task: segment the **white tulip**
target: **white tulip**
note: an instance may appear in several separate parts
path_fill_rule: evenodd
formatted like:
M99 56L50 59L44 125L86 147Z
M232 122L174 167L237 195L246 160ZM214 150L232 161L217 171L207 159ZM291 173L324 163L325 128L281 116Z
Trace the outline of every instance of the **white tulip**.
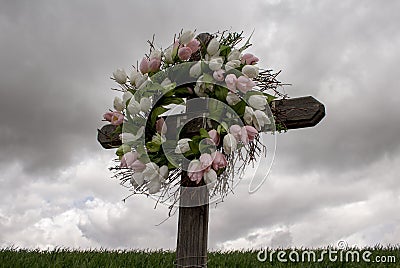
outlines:
M188 30L188 31L183 32L179 38L179 42L182 44L186 45L187 44L191 41L192 41L195 35L193 31Z
M215 54L219 53L219 48L220 44L218 40L215 38L213 38L209 43L207 49L207 53L212 56L217 55Z
M144 176L142 172L135 172L132 176L132 177L130 181L131 183L135 188L139 186L143 185L144 181Z
M172 83L172 82L168 77L166 78L162 81L160 85L163 87L166 87Z
M217 179L217 173L212 169L208 170L210 171L204 173L203 177L208 189L212 189Z
M251 95L248 100L249 105L253 108L257 110L265 110L265 106L267 105L267 101L265 96L263 95Z
M228 71L232 69L234 69L240 66L241 63L240 60L230 60L232 61L228 61L225 65L225 70Z
M257 111L254 111L253 120L253 124L255 128L259 131L261 131L264 127L265 126L270 124L271 122L270 120L264 112L259 110L255 110Z
M127 75L125 71L123 70L125 69L119 68L117 70L113 72L113 76L115 79L117 83L121 84L125 84L127 79Z
M259 70L257 66L251 65L245 65L242 69L242 73L246 75L246 76L250 78L254 78L258 76L259 74Z
M150 162L146 164L146 167L144 171L142 172L146 181L151 181L157 179L158 181L159 177L159 168L157 164L153 162Z
M240 60L241 54L242 53L238 50L235 49L231 51L228 55L228 56L227 60L230 61L236 60Z
M228 133L230 134L225 135L224 139L223 140L223 146L225 153L230 154L234 151L236 150L237 146L237 142L234 136L235 135Z
M212 169L211 169L207 172L205 172L203 176L204 176L204 181L207 183L205 184L210 184L214 183L217 179L217 173Z
M209 62L209 68L213 71L215 71L220 70L223 64L223 60L222 57L215 57L217 58L212 58Z
M169 172L168 167L165 165L164 165L160 167L159 170L159 171L161 182L166 182L164 181L168 178Z
M241 101L240 97L236 94L232 92L228 92L226 99L227 103L230 105L235 105Z
M125 104L124 104L122 99L118 97L115 97L114 100L113 105L115 110L120 111L121 111L125 108Z
M141 138L144 133L144 126L143 126L139 128L136 134L136 135L132 133L126 132L120 134L120 140L123 142L121 143L126 143L133 142Z
M127 91L123 94L122 99L125 106L127 104L125 103L133 97L133 94L131 92Z
M129 112L131 115L135 115L139 113L140 111L140 104L133 98L132 98L127 108Z
M130 77L130 81L131 85L138 87L142 84L143 84L143 82L147 80L148 76L147 74L143 75L143 74L135 70L133 70Z
M170 64L174 63L173 57L174 58L176 54L176 50L174 49L174 45L171 45L171 46L167 48L164 52L165 60L166 63Z
M143 97L140 101L140 110L144 112L147 112L151 107L151 102L149 98L145 97Z
M192 140L188 138L183 138L178 141L177 146L175 150L175 153L180 154L178 153L183 154L189 151L190 151L190 147L189 142L190 141Z
M194 78L198 78L202 73L201 62L199 61L191 67L189 71L189 75Z
M156 180L151 180L148 184L147 186L149 190L149 194L154 194L160 191L161 187L161 182L162 181L154 179Z
M251 124L253 120L254 112L252 108L248 106L246 106L245 109L244 117L243 118L246 124L251 125Z
M150 54L150 59L157 59L161 60L162 52L160 50L156 49L154 49Z

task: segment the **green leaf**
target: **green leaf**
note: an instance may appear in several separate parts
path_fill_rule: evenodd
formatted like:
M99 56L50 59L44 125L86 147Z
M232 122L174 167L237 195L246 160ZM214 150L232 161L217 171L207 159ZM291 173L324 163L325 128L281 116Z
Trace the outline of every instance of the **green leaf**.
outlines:
M232 109L240 116L238 117L243 117L245 112L246 102L242 100L240 102L233 106L232 105Z
M116 154L117 156L121 157L126 153L131 151L131 147L129 145L125 144L122 145L117 149Z
M153 152L151 153L158 152L160 149L160 144L159 144L155 142L151 141L152 142L148 142L147 141L146 146L149 152Z
M215 96L219 101L226 102L226 98L229 90L225 87L219 86L215 86L214 91Z
M176 88L173 90L175 94L175 96L179 96L184 97L188 96L190 93L189 89L185 86L186 87L180 87Z
M220 48L220 56L227 57L231 51L231 48L230 47L225 45L221 45Z
M201 128L199 132L200 132L201 139L202 138L210 138L210 137L206 129L202 128Z
M266 97L267 95L267 101L269 105L273 100L275 100L277 97L271 95L267 93L263 93Z
M201 137L199 136L194 136L193 138L192 136L192 141L189 141L189 144L191 151L194 155L198 155L200 154L199 147L199 143L201 139Z
M184 104L184 100L182 98L176 97L169 97L165 98L162 98L159 102L160 105L165 106L171 104Z

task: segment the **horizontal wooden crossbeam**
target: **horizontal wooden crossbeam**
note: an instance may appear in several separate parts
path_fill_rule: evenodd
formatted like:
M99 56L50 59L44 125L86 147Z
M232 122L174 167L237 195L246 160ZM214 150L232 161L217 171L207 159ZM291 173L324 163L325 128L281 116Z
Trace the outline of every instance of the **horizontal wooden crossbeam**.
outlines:
M275 124L279 124L288 129L296 129L316 126L325 116L325 108L323 104L311 96L307 96L305 97L293 98L287 99L275 100L271 102L270 106L276 120ZM117 147L121 145L121 141L117 135L112 135L116 127L110 124L108 124L98 130L98 140L104 149L109 149ZM195 119L191 121L191 126L189 130L190 133L190 129L198 130L200 128L195 125L201 125L202 121ZM169 131L169 135L174 135L177 128L176 126L168 126ZM178 118L184 116L184 114L180 114L176 115L171 115L168 121L177 123L177 120L170 120L174 117Z

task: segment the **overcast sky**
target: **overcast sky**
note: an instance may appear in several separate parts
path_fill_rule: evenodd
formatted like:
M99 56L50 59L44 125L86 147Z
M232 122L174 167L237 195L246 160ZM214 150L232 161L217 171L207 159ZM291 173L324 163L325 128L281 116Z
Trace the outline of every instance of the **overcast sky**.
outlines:
M85 248L176 248L177 216L158 226L154 226L166 218L168 211L163 205L154 210L154 201L143 197L132 197L125 203L120 201L129 193L112 178L108 170L115 152L102 149L96 140L96 129L102 126L102 114L112 106L113 97L118 94L109 89L115 85L109 78L117 67L128 69L148 51L146 41L156 34L156 45L165 48L172 42L173 35L183 28L206 32L229 29L243 31L248 35L255 29L250 50L261 59L260 67L282 70L280 80L294 85L284 89L291 97L312 95L326 105L327 117L315 128L293 130L278 136L276 156L269 178L259 191L252 195L247 194L247 185L242 184L221 204L211 210L209 232L209 249L230 249L287 246L307 247L336 245L339 240L345 240L350 245L398 244L400 240L400 119L399 65L400 59L400 36L398 19L399 1L260 1L113 1L60 1L0 0L0 246L43 247L63 246Z

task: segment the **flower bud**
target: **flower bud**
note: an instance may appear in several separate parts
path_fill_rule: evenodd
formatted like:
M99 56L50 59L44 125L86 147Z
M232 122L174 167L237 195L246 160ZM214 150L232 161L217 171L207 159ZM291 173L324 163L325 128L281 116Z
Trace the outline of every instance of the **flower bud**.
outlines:
M234 135L230 134L225 135L224 139L223 140L223 147L226 154L230 154L234 151L236 150L237 146L237 142L234 136Z
M263 95L251 95L248 100L249 105L253 108L257 110L265 110L265 107L267 103L266 97Z
M207 47L207 53L211 56L215 56L213 55L219 54L219 48L220 44L218 40L216 38L212 38Z
M232 106L235 105L241 101L240 97L236 94L232 92L228 92L226 99L227 103Z
M259 70L257 66L251 65L245 65L242 69L242 73L246 75L246 76L250 78L254 78L258 76L259 72Z
M240 59L241 53L239 50L233 49L235 50L233 50L228 54L227 61L230 62L228 61L238 60Z
M125 84L127 80L127 75L123 68L118 68L117 70L113 72L113 76L115 79L117 83L121 84Z
M115 97L113 103L114 109L118 111L122 111L125 107L125 106L122 99L118 97Z
M156 49L154 49L150 54L150 60L152 59L156 59L161 60L162 52L160 50Z
M151 102L149 98L145 97L143 97L140 101L140 110L144 112L148 112L146 111L150 110L151 106Z
M192 52L190 48L188 47L181 47L178 51L178 55L179 59L181 59L183 61L189 60L191 56Z
M209 61L209 68L213 71L215 71L220 70L223 64L223 60L222 57L216 57L218 58L214 58Z
M193 65L190 69L189 71L189 75L194 78L198 78L202 73L201 62L199 61Z
M184 45L188 44L191 40L192 41L195 35L193 31L188 30L188 31L183 32L179 38L179 42Z
M139 68L139 69L142 74L145 74L149 72L149 66L150 60L145 57L143 57L140 63Z

